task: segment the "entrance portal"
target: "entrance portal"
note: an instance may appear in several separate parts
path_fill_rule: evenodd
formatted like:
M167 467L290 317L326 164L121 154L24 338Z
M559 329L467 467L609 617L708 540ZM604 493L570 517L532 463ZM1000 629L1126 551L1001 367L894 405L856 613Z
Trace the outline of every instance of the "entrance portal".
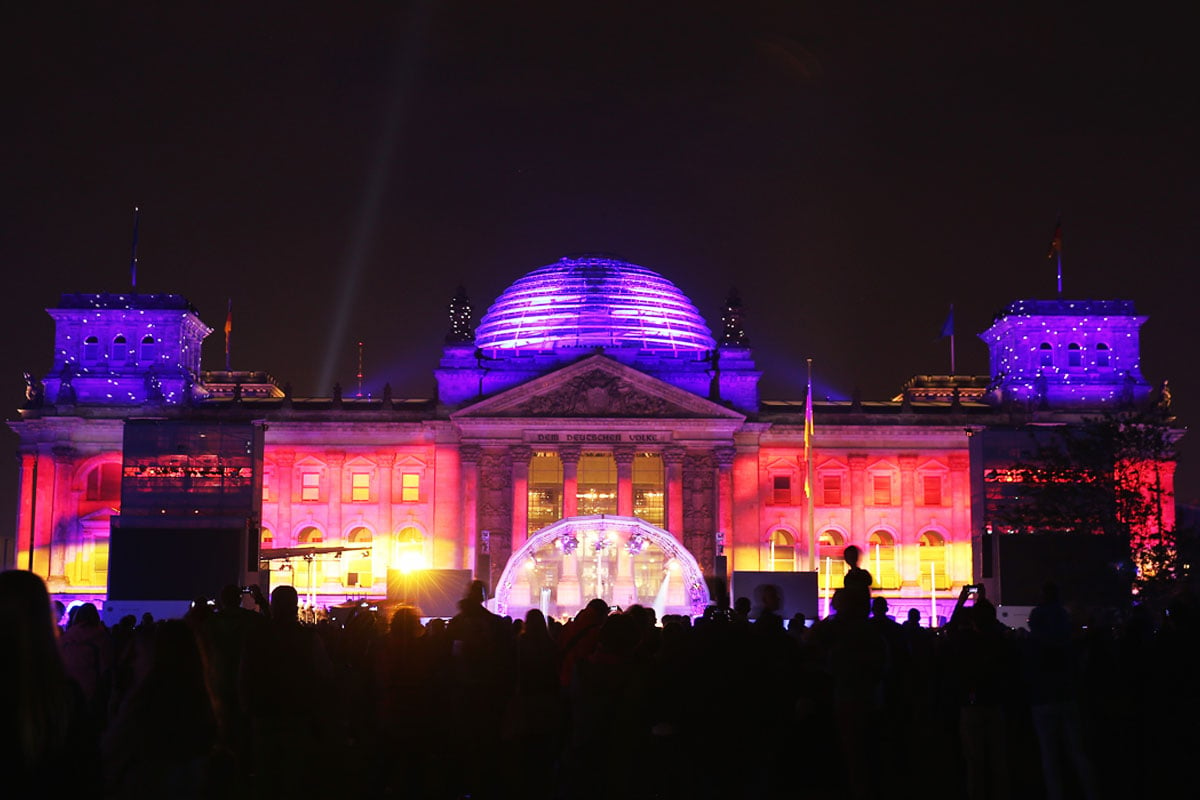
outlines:
M521 617L531 608L538 608L548 616L574 615L591 600L598 597L613 606L643 605L654 609L660 619L666 614L700 615L710 601L704 577L695 559L671 534L638 518L605 515L565 518L531 535L528 541L510 558L499 580L493 605L497 614Z

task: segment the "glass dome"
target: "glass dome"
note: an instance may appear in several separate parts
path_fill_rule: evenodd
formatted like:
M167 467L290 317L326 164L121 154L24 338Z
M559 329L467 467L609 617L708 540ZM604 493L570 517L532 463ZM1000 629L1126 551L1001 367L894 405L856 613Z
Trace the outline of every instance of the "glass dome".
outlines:
M709 328L691 301L672 283L654 271L607 255L566 256L556 263L531 271L507 288L484 315L475 333L475 345L482 350L551 350L562 347L595 347L677 352L699 352L715 349L715 342Z

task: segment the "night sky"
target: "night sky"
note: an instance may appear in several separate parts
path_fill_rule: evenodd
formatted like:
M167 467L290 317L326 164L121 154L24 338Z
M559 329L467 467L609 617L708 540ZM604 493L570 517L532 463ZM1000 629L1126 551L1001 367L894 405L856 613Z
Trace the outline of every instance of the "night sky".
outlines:
M913 374L949 372L949 341L936 339L951 303L956 307L958 372L986 374L987 350L977 336L1011 300L1055 296L1055 267L1045 256L1057 218L1063 218L1065 296L1078 299L1131 299L1150 320L1142 329L1143 372L1153 385L1169 378L1182 424L1200 417L1199 326L1191 295L1200 203L1198 71L1187 13L1057 2L560 2L85 4L73 7L32 3L5 12L1 262L7 279L0 387L12 419L23 398L22 371L44 375L52 360L52 324L45 312L65 292L127 291L134 205L141 206L137 290L184 294L215 332L205 344L204 368L222 369L225 307L233 301L233 368L266 370L301 396L330 393L334 381L355 392L356 340L365 341L366 392L390 382L396 397L432 397L451 295L464 284L480 318L501 291L524 273L572 252L610 252L662 273L688 295L718 334L724 296L737 287L767 398L803 398L805 357L813 357L817 396L887 399ZM1182 448L1180 499L1200 501L1199 443ZM0 513L13 520L15 463L0 471Z

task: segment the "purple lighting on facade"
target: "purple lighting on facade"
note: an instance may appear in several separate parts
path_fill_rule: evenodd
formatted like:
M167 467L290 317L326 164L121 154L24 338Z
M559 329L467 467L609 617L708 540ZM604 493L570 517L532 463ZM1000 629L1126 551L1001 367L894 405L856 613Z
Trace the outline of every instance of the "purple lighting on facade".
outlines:
M698 353L715 349L715 340L695 306L672 283L654 271L607 256L585 255L562 258L559 262L532 271L512 284L487 311L476 331L476 346L484 351L544 351L564 347L597 347L676 352Z

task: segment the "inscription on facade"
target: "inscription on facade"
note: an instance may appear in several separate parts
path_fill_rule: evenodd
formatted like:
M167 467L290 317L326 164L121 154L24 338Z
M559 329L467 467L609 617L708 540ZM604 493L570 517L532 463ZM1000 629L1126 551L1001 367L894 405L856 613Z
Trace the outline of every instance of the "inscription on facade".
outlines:
M525 434L525 440L532 443L603 444L631 444L664 443L670 442L672 438L670 432L538 432Z

